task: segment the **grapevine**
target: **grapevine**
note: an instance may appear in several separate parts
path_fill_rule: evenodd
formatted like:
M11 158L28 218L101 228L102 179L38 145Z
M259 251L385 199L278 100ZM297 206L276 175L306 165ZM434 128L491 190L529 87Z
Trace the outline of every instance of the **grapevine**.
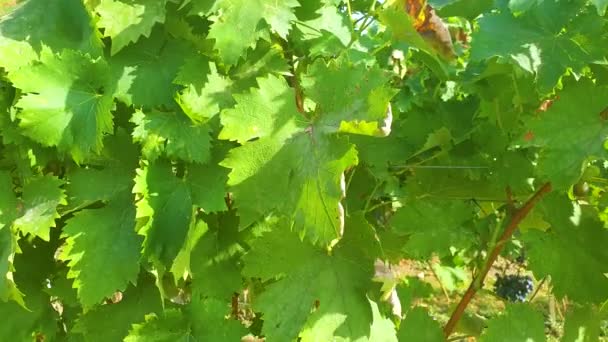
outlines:
M467 338L482 341L596 341L608 334L608 229L608 0L485 1L441 0L0 0L0 318L0 341L453 341Z

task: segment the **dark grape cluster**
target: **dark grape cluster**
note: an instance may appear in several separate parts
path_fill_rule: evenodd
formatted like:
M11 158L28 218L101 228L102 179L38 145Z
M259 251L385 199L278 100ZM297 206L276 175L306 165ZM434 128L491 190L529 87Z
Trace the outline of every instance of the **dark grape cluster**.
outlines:
M504 276L497 275L496 281L494 285L494 292L500 297L512 302L523 302L526 298L533 290L533 280L528 276L524 276L512 274Z

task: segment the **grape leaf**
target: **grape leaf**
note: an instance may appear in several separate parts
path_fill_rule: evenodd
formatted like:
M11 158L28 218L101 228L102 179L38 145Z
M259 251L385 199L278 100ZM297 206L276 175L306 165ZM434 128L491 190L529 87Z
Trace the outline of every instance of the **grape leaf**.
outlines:
M13 280L13 272L15 271L12 262L15 255L17 247L17 239L11 231L10 226L0 226L0 301L5 302L12 300L24 307L26 306L22 297L23 295L19 290Z
M316 110L321 117L316 124L319 129L325 132L340 132L379 136L386 136L391 132L392 114L389 110L389 102L396 92L387 86L388 78L377 66L369 68L362 64L350 65L343 61L338 62L330 61L327 65L319 58L309 69L307 74L302 77L302 85L307 96L318 104Z
M370 300L370 304L372 308L373 322L371 328L369 341L397 342L398 340L396 334L395 325L391 319L383 316L379 309L378 304Z
M155 24L164 22L166 12L165 8L167 0L152 1L138 0L102 0L95 10L99 14L100 18L96 25L104 29L104 36L109 37L112 39L111 49L112 56L131 43L135 42L142 36L149 37Z
M426 310L421 307L416 307L408 312L398 332L398 340L403 342L408 341L423 341L425 342L444 341L445 339L438 322L431 318Z
M416 299L422 298L426 298L430 297L433 293L433 288L428 282L424 281L416 277L410 276L402 279L400 283L396 285L396 290L398 294L402 308L404 308L404 312L408 312L413 305Z
M380 20L390 31L393 40L404 42L413 47L415 47L434 55L433 49L430 47L416 30L414 26L415 19L408 15L406 8L406 2L389 1L385 6L380 13Z
M4 191L0 192L0 228L6 227L11 225L13 220L17 217L18 201L13 190L14 187L12 182L12 178L9 172L0 170L0 188L5 189Z
M93 60L87 56L73 50L65 50L58 56L46 49L41 52L40 62L11 72L8 76L15 86L19 88L25 93L15 105L21 109L18 115L23 133L32 139L46 146L56 146L63 151L70 152L76 161L81 161L92 152L97 153L101 150L103 135L113 131L112 115L110 111L113 107L113 93L116 86L110 76L108 64L101 60Z
M133 186L133 180L134 172L127 172L125 169L108 167L100 170L91 168L87 169L81 168L76 169L69 173L69 182L66 188L67 198L69 206L75 208L82 206L88 205L96 201L108 201L118 195L130 192Z
M240 243L241 237L238 226L238 219L234 210L210 215L206 217L210 229L200 240L192 252L192 259L200 261L192 266L192 295L194 301L204 301L208 299L216 299L226 303L231 300L235 292L240 292L243 286L238 257L244 250Z
M22 200L23 202L23 209L21 215L14 222L14 227L25 234L31 234L39 237L49 242L50 236L50 228L55 226L55 220L60 217L57 211L57 206L66 204L66 197L63 189L59 188L63 185L63 182L55 177L51 176L40 176L30 180L23 188Z
M171 271L175 276L176 279L178 279L186 274L192 274L191 267L191 257L192 251L197 244L201 237L208 229L207 225L203 220L199 220L192 223L188 231L184 244L177 255L171 267Z
M418 258L424 259L429 257L434 253L445 255L450 252L451 247L461 248L470 243L471 233L464 228L464 223L471 218L471 209L463 201L448 201L434 202L426 200L417 200L406 204L396 212L390 223L397 233L410 235L408 241L403 248L405 252Z
M356 224L347 224L345 235L331 256L307 243L302 241L284 225L279 225L253 242L251 251L244 256L244 275L250 277L259 277L264 281L279 277L261 293L253 304L256 309L264 312L264 322L263 332L268 339L289 340L296 338L302 326L306 324L306 335L311 336L342 336L356 338L369 335L372 318L370 306L365 294L367 287L373 274L372 260L362 259L360 254L369 244L361 246L361 241L351 241L360 233L357 229L367 226Z
M170 163L160 162L152 163L142 169L138 169L134 191L143 197L137 204L137 218L147 217L148 221L140 230L140 234L145 236L143 251L145 255L163 263L169 268L183 246L190 226L193 212L192 201L187 183L174 175Z
M225 301L209 298L202 300L194 300L190 305L188 312L192 326L192 334L197 340L204 341L239 341L243 336L247 335L248 330L238 321L233 319L226 319L228 308Z
M522 304L512 304L507 306L505 313L488 321L488 327L481 336L480 341L495 341L499 342L504 341L532 341L537 342L546 341L544 330L544 319L541 313L536 311L530 306Z
M340 12L338 8L330 4L326 4L315 12L316 16L302 22L297 20L294 25L298 35L293 35L299 39L294 39L294 44L300 45L313 56L318 55L330 55L341 52L349 43L351 39L351 35L349 19L346 13ZM312 2L306 1L301 5L305 6ZM298 16L304 16L300 13L297 13ZM303 12L300 7L298 12ZM308 11L304 11L306 14L311 13Z
M186 342L191 340L191 336L190 329L186 320L179 309L171 309L164 311L162 315L152 314L146 315L144 324L134 324L129 334L124 339L125 342L136 342L140 341L161 342Z
M603 36L601 28L586 24L592 20L598 20L589 16L573 21L562 35L558 33L563 30L568 18L573 16L577 11L575 1L568 5L575 8L567 9L554 3L542 1L535 10L526 15L515 17L508 12L494 13L483 17L478 21L479 28L472 37L471 60L478 61L497 56L505 58L520 66L524 70L537 75L537 87L541 93L548 93L553 89L567 69L571 69L575 73L580 73L587 64L592 62L603 53L595 49L591 42Z
M479 0L475 1L467 0L431 0L427 2L433 6L441 17L451 17L455 16L464 17L470 20L474 19L486 11L491 10L494 4L492 0Z
M297 0L288 0L279 2L268 0L222 0L217 4L218 9L222 14L221 19L217 18L211 26L209 37L215 40L215 45L223 61L229 65L235 65L246 49L254 46L256 42L262 35L263 31L259 25L263 19L280 37L285 38L289 31L292 21L296 19L292 9L300 5ZM240 34L234 35L235 30Z
M542 147L539 163L539 171L550 179L554 187L561 190L565 190L577 181L582 171L583 162L591 157L602 157L606 155L603 144L608 132L608 126L606 119L602 117L601 112L608 107L608 87L595 84L587 79L582 79L577 82L566 84L564 90L559 93L559 99L554 101L550 108L527 123L527 129L530 139L522 139L522 145L527 146L538 146ZM572 113L578 113L575 120L573 120Z
M81 315L76 322L71 332L75 335L81 334L86 341L95 342L101 342L110 340L115 341L122 341L128 334L132 324L144 321L144 315L152 313L160 313L162 310L160 296L158 291L151 276L147 276L141 273L136 286L129 286L127 290L122 294L122 299L119 303L97 306Z
M13 273L15 285L24 293L25 308L14 301L0 302L0 314L4 319L5 324L0 324L0 340L31 340L35 334L39 334L45 338L55 337L58 329L56 322L59 318L58 314L53 308L48 294L43 291L46 287L47 279L53 274L55 261L53 255L57 246L55 242L50 243L37 239L26 240L21 238L17 247L20 251L14 256L13 265L17 271Z
M592 3L596 6L598 15L600 16L604 16L608 7L608 1L606 0L592 0Z
M37 292L26 293L26 303L27 309L12 301L6 302L0 302L0 314L4 318L4 322L0 327L0 339L7 341L15 341L13 340L26 341L31 340L33 335L38 334L43 337L54 337L57 332L56 320L58 316L51 306L49 296L41 291L41 289L37 289Z
M294 132L298 129L298 120L299 114L295 102L295 95L293 90L286 84L285 80L269 74L266 78L258 79L258 88L253 88L249 94L234 94L237 104L234 108L223 111L221 115L221 121L223 128L219 135L219 139L229 139L244 143L251 139L276 135L283 131Z
M242 286L242 282L240 271L234 258L225 250L220 241L220 232L207 232L192 251L192 258L199 261L192 268L192 279L193 297L199 300L206 298L213 298L227 302L235 292L239 291Z
M207 125L195 124L187 117L180 112L162 112L155 110L145 112L137 111L133 114L131 120L136 126L133 131L134 140L138 142L142 145L142 153L148 160L153 161L163 155L168 158L179 159L190 162L203 163L207 162L210 157L211 139L209 127Z
M294 220L294 228L306 234L313 241L322 244L327 244L341 235L343 224L343 210L340 201L342 197L342 174L344 170L357 163L356 150L342 138L303 133L285 141L274 138L263 138L232 150L221 165L232 169L228 182L241 218L241 224L244 228L272 210L278 210Z
M566 315L564 327L564 334L561 342L586 342L599 341L601 321L599 313L593 307L577 307L568 312Z
M563 196L555 195L545 198L541 206L544 210L544 216L551 225L551 229L544 233L534 230L523 236L528 251L530 268L538 279L551 274L553 293L559 297L568 296L569 299L582 303L589 302L598 303L604 301L608 296L605 290L608 285L608 279L603 274L607 272L608 252L600 247L608 243L608 232L603 228L603 224L591 215L584 213L577 223L571 222L569 217L573 214L574 208L568 199ZM564 254L564 250L572 251Z
M135 231L135 209L128 195L111 201L105 208L83 210L67 221L64 231L64 235L67 239L65 247L60 255L60 259L68 262L70 269L67 277L75 279L74 284L78 291L78 296L84 308L89 308L116 292L125 290L129 282L135 283L139 272L139 263L141 244L141 238Z
M2 18L0 25L0 66L9 71L13 71L37 59L36 52L40 51L43 45L58 53L65 49L72 49L98 56L102 51L102 44L91 22L91 18L80 0L68 0L53 4L44 0L29 0L19 5L10 13Z
M309 235L312 240L327 244L332 240L340 236L343 224L343 214L340 202L343 195L341 183L343 170L357 162L355 149L343 139L321 134L313 127L305 128L306 123L295 107L293 93L283 81L272 76L259 80L260 84L268 86L242 96L238 96L236 109L222 112L224 128L220 134L221 138L241 141L245 145L231 150L221 165L232 169L229 175L228 184L232 190L236 205L239 209L241 226L245 227L272 210L278 210L294 220L295 228ZM282 106L268 107L268 98L281 98ZM244 142L257 136L261 139L250 142ZM247 119L236 120L237 114L242 117L246 115Z
M226 108L232 105L234 100L228 90L231 89L233 83L230 79L218 73L215 65L204 59L202 64L187 61L181 69L175 82L187 87L178 94L176 100L184 112L193 121L199 123L205 122L220 113L220 109ZM209 69L209 73L203 73L204 69ZM195 75L200 77L191 77Z
M440 78L446 80L449 72L447 65L442 61L437 52L416 30L414 26L414 19L408 15L404 6L406 2L400 1L391 1L386 3L379 15L380 22L388 28L391 40L397 43L405 43L409 47L413 47L419 50L421 53L416 54L417 57L426 65ZM437 46L441 49L445 48L445 44Z
M146 109L161 106L172 108L176 106L174 98L180 87L173 82L185 60L196 55L194 49L183 41L172 38L160 28L155 28L148 38L141 38L137 42L126 47L109 59L113 72L119 80L117 86L116 97L125 103Z
M201 208L206 212L222 211L227 209L225 199L227 192L226 186L229 170L215 163L211 163L204 165L192 164L188 169L187 181L191 190L193 204Z

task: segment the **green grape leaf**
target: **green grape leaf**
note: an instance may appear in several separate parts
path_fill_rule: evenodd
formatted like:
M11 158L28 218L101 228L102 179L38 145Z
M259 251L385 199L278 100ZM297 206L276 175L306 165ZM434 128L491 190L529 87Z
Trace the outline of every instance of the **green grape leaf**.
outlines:
M57 206L67 204L64 190L60 188L64 182L52 176L39 176L30 180L23 188L23 192L22 196L23 206L22 215L14 221L14 227L25 234L31 234L39 237L49 242L50 236L50 228L55 226L55 220L60 217L57 211Z
M130 192L133 186L133 172L127 172L123 169L118 168L92 169L79 168L69 172L69 182L66 188L67 197L69 206L75 208L87 205L97 201L108 201L118 195Z
M55 338L58 328L56 323L59 318L58 313L53 309L49 295L45 293L47 281L56 269L54 255L57 246L55 242L48 243L39 239L20 239L16 248L18 252L12 261L15 269L13 276L14 282L24 295L24 306L14 301L0 302L0 313L6 323L0 325L0 339L9 341L16 340L22 341L31 340L33 335L38 334L45 338Z
M298 121L299 113L295 103L295 93L287 84L284 79L269 74L266 78L257 79L259 87L252 89L250 93L233 95L238 104L233 108L223 111L221 115L221 121L223 128L219 135L219 139L229 139L244 143L254 138L274 136L284 131L289 132L295 132L298 128Z
M377 303L371 300L369 300L372 310L373 318L373 322L371 327L369 341L397 342L398 341L396 333L395 325L391 319L387 317L384 317L380 311Z
M242 279L239 268L229 246L224 245L227 238L234 239L234 235L224 226L225 231L209 231L203 236L192 252L192 258L200 261L192 266L192 288L194 300L203 300L206 298L212 298L226 302L230 300L235 292L241 291L242 283Z
M521 341L530 341L539 342L546 341L544 330L544 319L541 313L534 310L533 307L523 304L512 304L507 306L505 313L488 321L488 326L480 338L480 342L490 341L494 342Z
M601 322L600 314L593 307L588 306L586 307L576 307L569 311L566 315L564 327L564 334L561 341L564 342L588 342L600 340Z
M12 178L9 172L0 170L0 188L5 190L0 192L0 228L6 227L10 227L13 221L18 215L17 211L19 204L16 196L13 190L14 187L12 182Z
M466 221L470 220L472 210L464 201L441 201L418 200L411 202L407 202L397 211L392 219L391 224L397 233L409 235L409 239L403 248L405 252L417 258L424 259L428 258L434 253L441 255L449 255L451 247L461 248L470 243L471 233L463 227Z
M442 18L455 16L464 17L470 20L474 19L486 11L491 10L494 4L493 0L479 0L475 1L465 0L429 0L429 4L431 5L437 10L437 14Z
M12 301L6 302L0 302L0 314L4 319L4 323L0 325L0 339L4 341L31 341L33 336L37 334L44 338L54 338L57 332L56 320L59 319L58 315L51 306L49 296L41 291L41 288L37 288L36 292L26 293L25 301L27 309Z
M137 42L126 47L109 59L113 72L118 78L116 97L126 104L145 109L162 106L169 108L177 107L174 97L180 87L174 81L185 60L196 55L194 49L182 40L173 39L159 28L153 30L149 38L141 38Z
M192 274L191 267L191 255L193 250L202 236L207 232L208 228L207 224L204 221L200 220L192 223L188 231L184 244L180 250L173 263L171 269L171 273L173 273L176 279L183 277L187 274Z
M138 342L142 341L157 342L184 342L191 341L191 335L189 325L186 319L180 310L176 309L168 309L162 315L152 314L146 315L144 323L138 324L134 324L128 336L124 338L124 342Z
M12 232L11 227L16 215L19 203L13 191L13 186L12 179L9 173L5 171L0 171L0 189L4 189L0 194L0 301L4 301L13 300L22 306L26 306L23 301L22 294L17 288L13 279L13 275L14 269L12 261L17 250L17 238Z
M608 7L608 0L592 0L591 2L596 6L598 15L600 16L604 16Z
M225 198L227 193L226 184L228 180L228 176L229 170L215 163L205 164L206 165L193 164L189 166L187 180L191 190L193 204L207 212L223 211L227 209Z
M263 138L232 150L221 164L231 169L228 182L241 218L241 226L247 226L268 212L278 210L294 220L294 228L308 236L312 241L327 245L333 240L341 236L343 228L343 209L340 202L343 195L343 173L345 169L358 163L355 149L342 138L313 134L301 133L288 140L280 140L276 138Z
M53 3L43 0L29 0L19 5L11 12L2 18L0 25L0 66L9 71L13 71L37 59L37 53L41 50L43 45L58 53L65 49L71 49L98 56L102 51L102 44L95 29L91 23L91 18L80 0L69 0Z
M394 1L389 1L381 11L379 17L381 22L389 29L392 39L397 41L404 42L411 46L418 48L431 54L433 54L433 50L416 30L414 26L414 21L407 13L404 2Z
M356 150L342 138L325 135L317 131L315 126L306 127L306 121L296 108L293 92L284 81L273 76L258 80L260 87L247 94L237 96L237 105L234 109L225 111L220 115L224 126L220 138L241 141L244 145L231 150L221 165L231 169L228 182L239 212L241 226L246 227L271 211L278 210L294 220L294 225L297 230L309 235L312 241L327 244L341 235L343 223L343 210L340 201L343 196L343 173L345 169L357 163ZM282 105L269 106L269 99L278 100ZM259 140L246 142L255 137Z
M445 339L439 323L430 317L427 311L421 307L416 307L408 312L398 331L398 340L402 342L411 341L437 342L446 340Z
M314 14L310 19L303 22L296 22L295 25L301 33L303 40L314 40L322 38L329 34L335 37L340 42L343 47L347 46L351 38L351 33L349 27L348 17L342 14L336 6L327 4L316 10ZM303 6L305 6L313 1L303 2Z
M338 53L348 45L351 39L351 31L349 27L350 23L347 14L342 12L335 6L329 4L322 7L314 13L317 15L305 21L296 21L294 25L300 35L294 43L302 46L311 56L320 55L330 55L334 53ZM311 1L305 1L302 6L306 6Z
M407 13L405 9L406 2L394 0L392 1L387 1L384 7L379 14L380 22L387 27L390 35L390 39L396 43L405 43L409 47L415 48L421 52L415 54L416 57L426 65L441 79L447 80L449 71L448 68L432 45L426 41L420 33L415 30L414 21ZM445 49L445 46L439 46L439 50ZM450 50L448 53L452 53Z
M204 163L208 161L210 157L211 142L210 129L207 125L194 124L189 118L179 112L163 112L155 110L145 112L140 111L136 111L133 115L130 121L136 125L133 131L134 140L138 142L142 145L142 153L148 160L153 161L163 155L169 158L180 159L189 162Z
M89 308L116 292L125 290L128 284L136 282L139 271L139 261L142 238L135 233L135 208L128 195L112 201L105 208L83 210L68 220L64 229L64 235L67 239L65 247L60 255L60 259L68 262L70 269L67 277L75 279L74 285L77 289L79 299L85 308Z
M236 80L235 86L238 86L239 90L256 85L256 78L264 77L268 74L272 74L278 76L288 76L292 74L291 69L287 62L285 52L281 46L261 39L256 45L255 49L249 49L246 54L246 59L241 62L230 70L230 77Z
M122 293L122 300L117 303L97 306L79 316L71 332L76 336L82 335L85 340L90 342L117 341L122 341L128 334L132 324L143 322L146 314L155 313L159 313L162 311L161 298L152 278L150 275L145 276L142 272L136 286L129 286L127 290Z
M608 132L608 124L601 114L608 106L608 87L594 84L589 79L582 79L575 83L567 83L563 91L559 92L559 99L555 100L549 109L527 123L527 133L521 144L525 146L538 146L542 147L538 169L551 180L554 187L564 191L577 181L581 174L584 161L592 157L604 157L606 153L603 144ZM573 118L572 113L577 113L576 118Z
M550 274L554 294L559 297L567 296L572 300L583 303L588 302L598 303L604 301L608 296L605 290L608 285L608 279L604 275L608 270L608 251L600 247L608 243L608 232L603 228L603 224L590 215L583 213L576 223L570 221L570 217L574 212L574 208L571 202L563 196L553 195L542 200L541 207L545 210L544 216L551 225L551 229L546 232L534 230L523 236L528 251L530 268L539 279ZM563 251L569 251L566 255Z
M5 302L12 300L25 308L25 304L23 298L23 294L19 291L13 279L14 268L12 262L13 259L17 250L17 238L11 231L10 226L0 226L0 301Z
M229 107L233 104L233 98L228 90L232 87L233 83L230 79L218 73L215 65L203 58L197 58L193 60L188 60L180 70L175 83L187 86L177 95L176 100L186 115L193 121L199 123L205 122L217 115L221 109ZM199 76L198 78L192 78L193 74ZM207 73L204 72L208 69Z
M183 6L190 4L192 6L189 12L190 15L196 15L205 16L209 15L212 11L217 10L218 0L211 0L213 1L205 0L185 0Z
M104 30L104 36L111 38L111 54L114 55L126 46L136 41L142 36L149 37L155 24L164 22L166 12L165 8L167 0L152 1L136 0L102 0L95 10L100 17L97 25Z
M541 93L550 93L562 76L569 69L578 74L587 65L603 54L592 45L595 39L602 36L603 29L587 24L590 20L597 20L597 17L582 17L577 20L573 20L564 33L560 34L567 20L566 16L574 16L578 9L574 2L568 5L559 6L554 3L542 1L534 11L519 17L515 17L506 11L501 13L494 13L487 15L478 20L479 28L472 37L471 61L480 61L496 56L505 58L529 72L537 75L537 87Z
M81 161L92 152L97 153L101 151L103 135L112 132L113 128L112 116L114 83L110 75L108 65L102 60L93 60L88 56L75 51L65 50L58 56L46 49L41 52L40 62L11 72L8 76L15 86L25 93L15 105L22 110L18 113L19 124L26 136L46 146L56 146L63 151L70 152L76 161Z
M233 319L226 319L229 309L226 302L212 298L198 300L193 300L188 309L188 315L191 321L192 327L192 334L198 341L239 341L243 336L247 335L248 330L238 321Z
M214 21L209 32L209 38L215 39L215 45L223 61L229 65L235 65L246 49L253 46L263 33L259 25L263 19L282 39L286 37L291 26L291 21L296 19L292 9L300 5L297 0L289 0L278 2L266 0L223 0L218 3L218 10L223 14ZM239 32L238 36L234 34L235 30Z
M409 311L409 308L413 306L414 301L419 298L426 298L430 297L433 293L433 288L428 282L424 281L419 278L411 276L409 276L402 279L400 283L396 285L396 290L399 297L402 308L405 308L405 312Z
M378 136L386 136L391 132L392 114L389 109L389 101L397 92L387 86L389 78L381 69L376 66L367 68L364 64L348 65L343 59L339 62L331 61L327 64L319 58L309 69L307 74L302 77L302 85L307 96L318 104L316 110L320 116L316 124L319 130L326 132L339 132Z
M269 340L291 340L297 337L300 330L304 325L305 329L303 334L309 338L340 336L354 339L365 336L369 336L372 317L370 306L365 294L373 274L373 260L362 258L360 254L369 244L361 245L361 241L353 240L360 233L357 229L366 225L349 224L346 228L344 237L330 256L323 251L301 240L284 225L276 225L272 231L253 241L251 251L244 256L244 275L250 277L260 277L263 281L278 278L266 287L253 304L255 309L264 312L264 321L263 332Z
M145 235L144 246L144 254L170 267L185 242L193 215L192 200L187 183L174 175L170 164L163 162L151 163L142 169L138 169L135 183L134 192L143 197L137 204L137 218L143 218L147 217L148 221L140 230L140 234Z
M179 69L175 79L174 83L185 86L191 85L193 89L200 92L203 87L209 82L209 77L213 74L217 73L217 67L210 59L210 58L202 54L196 54L186 59Z

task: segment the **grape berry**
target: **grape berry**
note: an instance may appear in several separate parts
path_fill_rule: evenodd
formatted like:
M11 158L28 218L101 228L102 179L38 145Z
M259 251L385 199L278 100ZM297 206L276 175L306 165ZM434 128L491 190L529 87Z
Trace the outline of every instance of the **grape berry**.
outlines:
M497 275L496 281L494 285L494 290L497 295L502 298L512 302L524 302L528 294L530 294L533 290L533 282L531 277L511 274L505 276Z

